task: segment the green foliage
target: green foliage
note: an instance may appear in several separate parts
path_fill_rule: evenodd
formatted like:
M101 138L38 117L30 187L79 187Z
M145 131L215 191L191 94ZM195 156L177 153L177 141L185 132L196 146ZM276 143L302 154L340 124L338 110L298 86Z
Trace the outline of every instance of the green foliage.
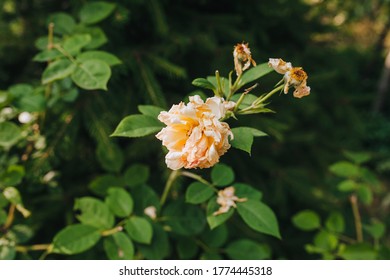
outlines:
M86 258L131 259L389 259L388 187L390 164L388 111L372 114L371 105L377 103L376 92L385 52L379 33L364 31L387 27L388 3L356 5L350 1L321 1L315 5L302 1L283 1L233 2L227 7L217 9L214 1L91 1L59 3L52 1L23 1L7 0L0 8L0 242L0 259L82 259ZM153 136L165 126L156 117L186 97L198 94L204 99L216 94L239 104L224 121L228 123L234 135L231 145L251 155L230 149L213 169L191 170L187 175L180 171L169 186L170 190L164 202L161 197L170 177L166 170L163 157L165 152ZM265 90L283 79L266 64L267 57L280 57L307 71L312 92L304 101L292 98L292 87L286 96L279 88L270 103ZM249 41L253 58L259 65L246 70L239 79L233 71L232 50L234 43ZM236 200L226 213L215 214L222 206L217 202L219 191L234 186ZM352 204L354 198L361 220L361 229L357 226ZM251 118L242 115L275 111L279 114L265 114ZM344 15L346 24L337 24L340 14ZM114 131L113 136L125 136L133 139L108 137ZM389 106L386 98L381 108ZM189 23L183 27L183 18Z
M88 225L79 224L75 224L66 227L56 234L53 240L53 247L52 252L56 253L67 254L71 255L79 253L89 249L93 246L99 241L101 237L98 229L92 226Z
M142 115L132 115L125 118L121 121L116 129L111 136L131 137L139 137L146 136L162 129L162 125L159 121L152 117L146 115Z
M126 260L133 259L134 255L134 246L132 242L129 237L125 234L121 232L118 232L104 239L104 249L106 253L108 258L111 260Z
M140 217L132 217L126 222L125 227L125 229L131 238L133 240L139 243L146 244L150 244L153 236L153 228L149 221L147 219Z
M226 252L230 259L237 260L261 260L270 258L270 251L267 245L263 244L247 239L241 239L236 241L235 241L228 245L226 249Z
M224 186L228 185L232 183L235 177L234 172L231 167L228 166L223 164L217 164L212 168L211 175L211 179L213 184L217 186Z
M302 230L308 231L318 229L320 226L320 218L317 213L314 212L310 210L305 210L298 213L292 217L292 221L295 226Z
M276 217L274 213L268 206L261 202L254 200L248 199L248 200L237 205L237 210L239 214L248 226L256 231L274 236L281 239L281 237Z

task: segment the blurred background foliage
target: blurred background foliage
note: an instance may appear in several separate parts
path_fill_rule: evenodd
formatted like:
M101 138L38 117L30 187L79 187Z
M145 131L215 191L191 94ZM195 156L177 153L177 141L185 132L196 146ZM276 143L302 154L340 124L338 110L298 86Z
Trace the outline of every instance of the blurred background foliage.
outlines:
M96 91L82 92L75 103L61 104L51 110L46 117L48 146L44 158L26 162L26 177L21 189L26 208L38 213L28 220L36 233L31 243L48 243L59 229L73 221L73 198L89 194L88 185L96 176L107 173L118 174L135 162L149 165L152 176L150 184L160 193L167 173L160 143L152 136L145 139L112 139L108 138L122 117L137 111L138 104L150 104L166 108L197 90L190 82L195 78L208 76L218 69L225 77L233 67L232 50L236 43L249 41L253 57L258 63L267 62L269 57L280 57L296 66L301 65L308 74L312 94L303 100L294 99L291 95L274 98L270 107L278 113L251 117L242 117L239 123L265 130L270 136L255 140L251 157L240 151L229 152L221 160L232 166L236 173L236 179L258 187L278 217L283 240L265 239L272 249L272 258L291 259L320 258L319 254L309 254L304 245L312 242L313 233L300 231L292 223L292 216L302 210L311 209L325 219L333 209L342 213L346 221L346 233L354 238L354 216L347 196L337 190L338 178L328 169L331 164L345 159L345 151L365 151L371 158L365 165L380 179L380 188L374 191L372 203L359 206L363 221L368 223L373 217L390 226L389 212L390 200L388 179L390 174L389 71L385 63L390 47L390 0L343 1L335 0L275 0L253 1L248 0L225 2L201 0L178 1L168 0L118 0L114 13L100 24L107 37L107 43L101 48L118 56L124 63L114 68L107 92ZM62 0L2 0L0 6L0 89L5 90L13 84L39 81L44 66L31 60L37 52L35 45L36 39L47 34L48 17L51 13L65 12L75 16L86 1ZM99 152L120 148L120 164L106 164ZM47 184L41 178L51 170L56 172L55 184ZM264 88L271 88L278 79L275 73L264 80ZM380 239L384 248L390 246L390 237L386 235ZM233 238L238 232L239 223L229 231ZM85 258L101 258L86 253ZM389 256L385 248L381 257Z

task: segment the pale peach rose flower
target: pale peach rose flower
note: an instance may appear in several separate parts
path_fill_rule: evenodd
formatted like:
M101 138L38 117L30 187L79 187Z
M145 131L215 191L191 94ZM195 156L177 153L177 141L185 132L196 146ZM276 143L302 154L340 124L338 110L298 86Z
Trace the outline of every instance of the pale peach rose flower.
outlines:
M241 43L242 44L237 44L234 48L233 54L234 60L235 69L237 76L240 76L243 72L244 71L250 67L251 62L253 66L256 66L256 62L252 59L250 48L248 46L248 42L247 44Z
M284 93L287 94L290 86L294 86L295 90L293 94L295 98L301 98L310 94L310 87L307 86L307 80L308 76L306 72L300 67L292 67L292 64L290 62L286 62L281 59L270 58L268 64L271 67L278 73L284 75L284 82L285 84L284 89Z
M237 208L235 207L237 207L235 202L243 202L247 200L246 198L238 198L235 194L235 189L232 185L218 192L217 202L220 206L220 207L217 211L213 213L214 216L219 215L225 213L227 213L231 207Z
M189 97L190 101L186 106L183 102L173 106L168 112L164 111L159 114L158 119L167 125L156 136L168 150L166 157L166 165L174 171L183 167L188 169L193 168L207 168L216 164L221 156L230 148L229 139L233 139L233 135L228 124L219 120L225 116L227 111L233 109L236 103L232 102L225 102L223 98L217 97L208 98L205 103L198 95Z

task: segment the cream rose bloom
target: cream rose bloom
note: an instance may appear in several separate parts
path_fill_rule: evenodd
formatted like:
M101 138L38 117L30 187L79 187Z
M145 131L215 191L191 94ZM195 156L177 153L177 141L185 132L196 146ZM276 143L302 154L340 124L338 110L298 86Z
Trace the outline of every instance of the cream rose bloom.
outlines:
M177 105L173 105L168 112L164 111L159 114L158 119L167 125L156 136L169 151L166 157L166 165L174 171L183 167L188 169L193 168L207 168L213 166L219 161L219 157L225 153L230 148L229 139L233 139L233 135L228 124L219 120L225 116L227 111L234 108L235 102L225 102L223 98L217 97L208 98L205 103L197 94L189 98L190 102L186 105L182 102Z

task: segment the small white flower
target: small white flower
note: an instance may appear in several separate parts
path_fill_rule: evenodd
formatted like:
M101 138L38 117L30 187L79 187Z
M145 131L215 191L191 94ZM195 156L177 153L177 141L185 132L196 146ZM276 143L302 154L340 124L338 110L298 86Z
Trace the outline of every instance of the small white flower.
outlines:
M148 216L152 219L154 220L157 217L156 212L157 211L155 206L149 206L144 209L144 214Z
M31 122L33 120L33 116L28 112L23 112L19 114L18 118L19 122L25 124Z

